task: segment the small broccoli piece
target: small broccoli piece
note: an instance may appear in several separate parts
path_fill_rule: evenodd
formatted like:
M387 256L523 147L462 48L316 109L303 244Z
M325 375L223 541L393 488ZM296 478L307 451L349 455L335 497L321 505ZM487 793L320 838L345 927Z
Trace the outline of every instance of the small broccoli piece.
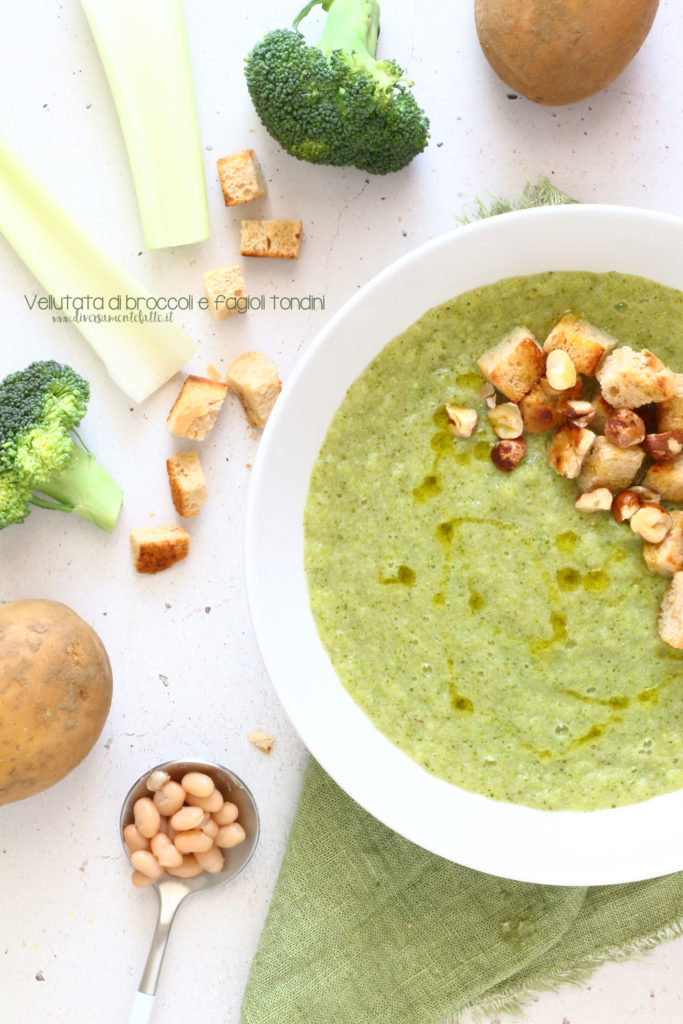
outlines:
M245 76L250 97L265 128L288 153L311 163L356 167L378 175L402 169L427 145L430 123L414 98L401 68L394 60L377 60L375 56L379 31L379 8L377 0L311 0L294 21L294 29L271 30L251 51L245 61ZM319 2L328 15L320 41L310 47L297 29L300 22Z
M53 361L38 361L0 381L0 529L25 520L32 505L74 513L109 532L113 530L122 502L122 489L101 466L76 435L74 430L85 414L90 396L89 384L71 368Z

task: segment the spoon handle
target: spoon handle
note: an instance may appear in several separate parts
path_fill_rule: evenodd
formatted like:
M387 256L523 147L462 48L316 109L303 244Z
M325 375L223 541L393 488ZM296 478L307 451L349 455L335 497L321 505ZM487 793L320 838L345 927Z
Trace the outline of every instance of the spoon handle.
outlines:
M132 1009L129 1024L147 1024L151 1017L157 985L171 926L177 909L181 902L188 894L188 890L180 880L166 880L156 887L159 899L159 908L157 920L144 970Z
M154 995L138 991L136 994L129 1019L129 1024L149 1024L152 1015L155 999Z

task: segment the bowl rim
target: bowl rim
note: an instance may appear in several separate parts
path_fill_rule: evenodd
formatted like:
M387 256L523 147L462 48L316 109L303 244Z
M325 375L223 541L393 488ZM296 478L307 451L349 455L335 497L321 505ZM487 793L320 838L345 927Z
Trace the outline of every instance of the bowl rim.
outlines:
M539 269L613 270L637 274L683 290L683 260L671 259L670 248L683 247L683 218L636 208L599 204L576 204L516 211L458 227L413 249L366 282L327 322L296 363L261 438L248 491L244 544L247 599L257 645L274 689L305 746L326 771L366 811L409 840L442 857L491 874L542 884L593 885L636 881L683 869L683 790L624 807L587 812L547 811L499 802L458 788L427 773L378 732L338 681L315 630L297 554L302 551L301 489L307 485L312 459L348 384L384 344L433 306L475 286L468 283L449 292L450 271L467 283L481 273L481 266L510 262L510 272L493 274L479 285L534 270L525 268L540 258ZM550 267L536 254L554 251L567 254ZM429 274L448 265L437 283ZM416 281L416 293L406 296L406 285ZM367 337L379 329L381 336L368 342ZM657 275L645 270L645 265L658 267ZM342 396L330 404L330 391Z

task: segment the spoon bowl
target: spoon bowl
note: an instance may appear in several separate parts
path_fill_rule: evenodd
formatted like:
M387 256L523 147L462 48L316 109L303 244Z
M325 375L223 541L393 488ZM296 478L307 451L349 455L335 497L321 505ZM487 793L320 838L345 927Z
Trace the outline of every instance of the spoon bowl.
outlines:
M193 877L183 878L165 874L150 884L156 889L159 899L159 912L147 960L129 1019L129 1024L146 1024L151 1018L157 985L171 925L178 907L185 898L195 893L218 887L233 879L246 865L252 857L258 841L260 826L258 810L253 795L243 781L235 773L216 763L196 760L168 761L149 769L134 783L123 802L120 818L120 830L122 841L124 827L134 821L134 805L139 798L151 795L146 782L153 771L165 771L172 780L179 782L187 772L199 772L209 775L224 797L236 805L239 812L237 819L244 829L247 836L241 843L224 851L225 863L221 871L214 873L206 871Z

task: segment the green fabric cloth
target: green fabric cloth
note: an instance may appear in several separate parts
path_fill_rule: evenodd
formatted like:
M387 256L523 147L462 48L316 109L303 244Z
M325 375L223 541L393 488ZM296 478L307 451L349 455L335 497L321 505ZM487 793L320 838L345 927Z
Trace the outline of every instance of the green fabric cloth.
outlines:
M428 853L382 825L340 790L315 761L310 760L286 853L244 996L240 1024L456 1024L465 1010L477 1015L518 1010L534 995L566 983L582 983L602 962L626 959L683 932L683 873L626 885L591 887L559 887L516 882L477 872ZM535 184L529 181L517 203L495 196L486 204L476 199L473 219L531 207L575 202L543 176Z
M301 796L285 856L244 997L241 1024L437 1024L456 1021L464 1010L492 1013L518 1009L529 997L567 982L581 982L603 961L623 959L681 933L683 921L683 872L640 883L585 888L549 886L511 881L474 871L428 853L381 824L347 796L311 758L305 774Z

